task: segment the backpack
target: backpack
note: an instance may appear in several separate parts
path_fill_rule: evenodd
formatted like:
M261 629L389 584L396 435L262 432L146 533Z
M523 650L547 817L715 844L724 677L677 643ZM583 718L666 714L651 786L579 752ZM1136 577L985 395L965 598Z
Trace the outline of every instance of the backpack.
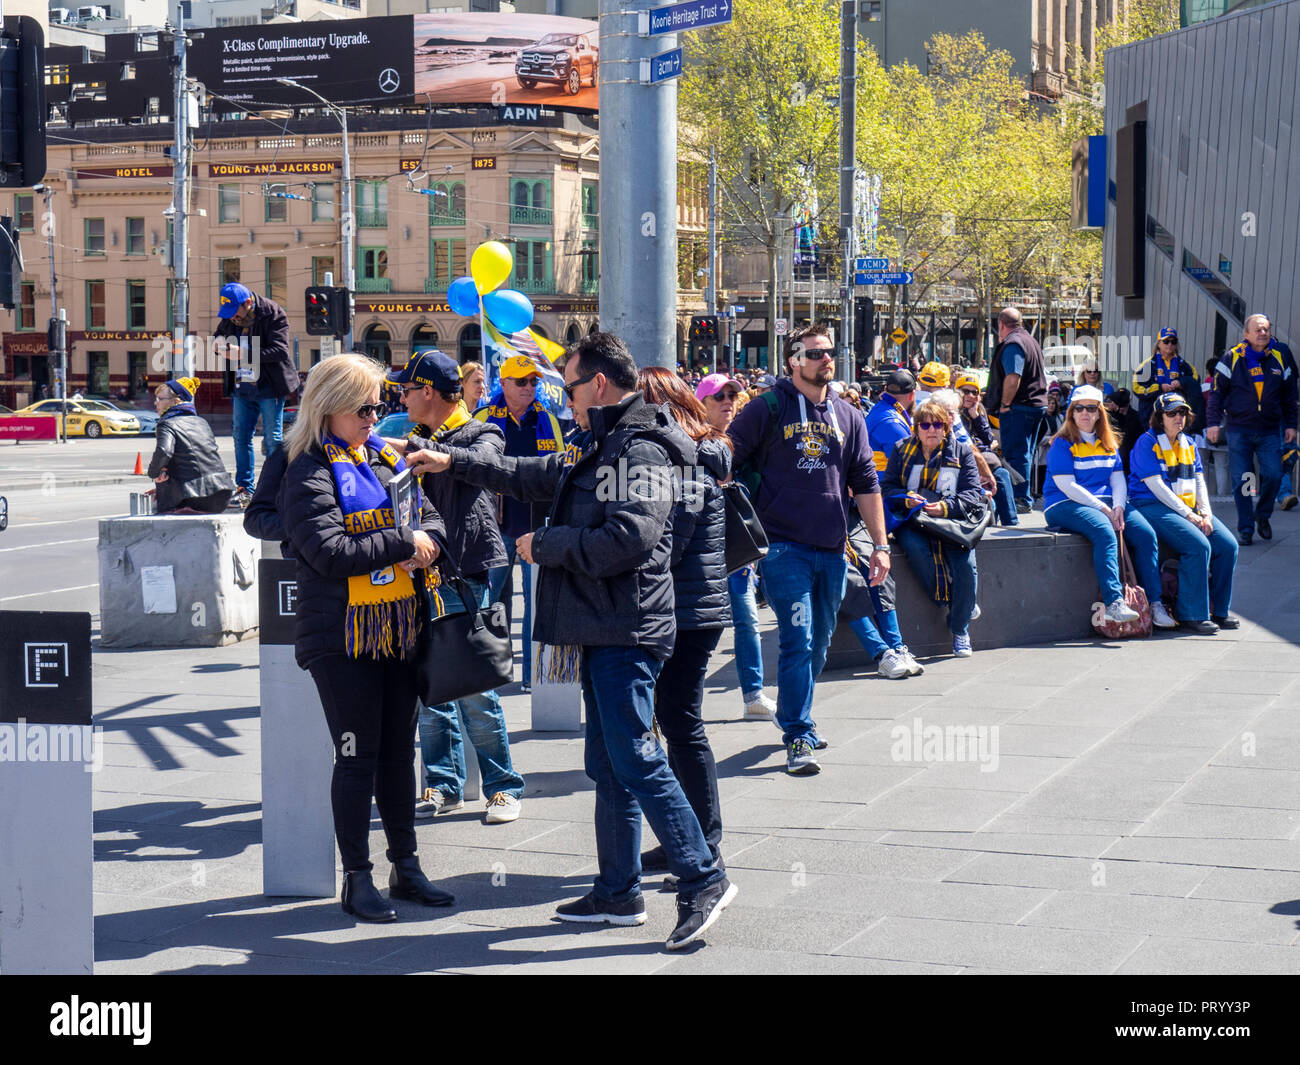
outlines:
M761 398L768 408L768 422L762 442L752 455L734 471L733 480L745 488L751 499L756 499L759 485L769 452L779 432L779 397L774 389L762 394Z

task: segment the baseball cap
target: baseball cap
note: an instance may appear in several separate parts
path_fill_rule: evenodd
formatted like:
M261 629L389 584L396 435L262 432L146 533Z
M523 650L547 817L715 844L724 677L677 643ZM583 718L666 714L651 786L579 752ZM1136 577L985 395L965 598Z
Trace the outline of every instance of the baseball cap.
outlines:
M428 385L439 391L446 392L460 391L461 383L458 364L451 357L436 349L426 349L413 356L402 370L392 370L385 379L399 385L411 384Z
M770 389L776 387L776 379L772 374L760 374L753 384L755 388Z
M532 358L526 355L519 354L510 357L502 364L499 375L502 379L523 379L535 376L540 376L540 371Z
M1183 395L1175 390L1160 395L1155 404L1155 409L1162 414L1169 413L1182 409L1191 410L1191 406Z
M219 308L219 318L224 319L230 319L237 313L241 305L253 297L253 293L245 286L237 282L225 284L220 291Z
M696 386L695 393L696 397L702 400L721 391L728 384L732 385L739 391L744 391L744 385L725 374L716 373L705 376Z
M910 371L902 369L896 369L887 376L885 384L886 391L895 395L903 395L915 391L916 381Z
M1102 391L1094 386L1080 385L1072 390L1069 397L1069 405L1074 405L1081 402L1090 402L1101 406L1103 398Z
M1178 335L1176 329L1169 327L1165 327L1160 330L1158 337L1159 340L1171 340L1177 342L1178 340Z
M918 377L920 383L931 389L947 388L949 384L950 374L949 368L943 363L932 361L923 366Z

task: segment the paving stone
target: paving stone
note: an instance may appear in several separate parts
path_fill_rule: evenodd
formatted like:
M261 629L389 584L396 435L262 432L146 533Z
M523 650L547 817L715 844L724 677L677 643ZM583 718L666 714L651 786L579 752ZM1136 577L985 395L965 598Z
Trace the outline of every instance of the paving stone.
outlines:
M1161 862L1179 862L1198 865L1267 870L1288 870L1300 872L1300 849L1293 841L1200 839L1155 837L1132 837L1116 840L1105 852L1104 857L1109 857Z
M1267 975L1294 976L1300 969L1300 947L1230 943L1209 940L1153 936L1147 939L1115 972L1120 975L1148 974L1193 975Z
M944 877L947 883L995 884L1124 895L1152 895L1182 897L1189 895L1208 875L1204 867L1142 862L983 852Z
M757 869L782 871L789 877L799 873L809 880L816 874L846 874L907 880L937 881L969 859L964 851L933 848L895 847L878 844L782 837L770 837L738 853L728 864L729 869Z
M1297 897L1297 878L1295 873L1250 869L1209 869L1205 877L1192 893L1193 897L1220 900L1258 903L1268 905L1286 904Z
M1253 904L1194 898L1179 898L1136 895L1122 896L1061 891L1055 894L1025 919L1025 925L1140 933L1176 937L1285 945L1296 939L1295 915L1270 913Z
M778 973L784 976L861 975L952 975L966 971L958 966L925 964L823 954L813 954L732 947L724 952L709 949L682 953L656 972L665 975L748 975L761 972Z
M862 807L857 807L839 819L836 824L848 827L875 828L890 830L925 830L941 824L950 831L975 831L1023 797L1020 792L908 786Z
M1300 771L1256 768L1211 766L1201 771L1176 797L1183 802L1296 811L1300 809Z
M1097 858L1116 842L1115 837L1107 835L1063 835L1046 833L1002 832L986 829L976 832L959 833L939 831L892 831L881 837L878 842L888 845L948 848L961 850Z
M1300 828L1300 812L1294 811L1173 802L1165 805L1143 824L1133 835L1142 836L1189 837L1211 839L1292 839Z

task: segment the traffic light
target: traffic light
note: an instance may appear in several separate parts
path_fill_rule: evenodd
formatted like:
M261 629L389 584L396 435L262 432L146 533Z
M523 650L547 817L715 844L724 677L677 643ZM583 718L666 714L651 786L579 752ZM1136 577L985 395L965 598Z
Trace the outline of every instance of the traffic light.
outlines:
M697 315L692 317L691 324L691 339L698 346L716 346L719 335L717 315Z
M44 68L44 37L40 23L28 16L4 17L0 43L0 187L30 187L42 181L46 171Z
M0 304L11 311L19 301L18 286L22 270L17 242L18 234L12 218L3 215L0 219Z
M858 365L864 365L869 362L874 351L875 323L874 301L868 297L856 297L854 301L854 354Z
M341 336L346 332L350 322L350 306L349 291L344 287L310 286L305 290L306 313L306 333L315 336Z

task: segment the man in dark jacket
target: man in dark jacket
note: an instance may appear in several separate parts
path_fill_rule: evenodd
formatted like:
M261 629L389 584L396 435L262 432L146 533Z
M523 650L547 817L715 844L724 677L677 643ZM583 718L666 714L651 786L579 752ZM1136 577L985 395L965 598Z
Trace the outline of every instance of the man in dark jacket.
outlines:
M1003 464L1022 478L1014 486L1016 506L1019 513L1028 513L1032 507L1030 499L1030 458L1035 437L1046 411L1047 378L1040 346L1023 327L1020 312L1014 307L1003 308L998 317L999 343L993 355L984 402L991 421L999 430Z
M183 509L203 513L219 513L225 509L234 486L221 458L211 426L196 412L193 402L199 383L196 378L167 381L155 390L155 407L160 417L156 430L156 447L147 472L157 485L155 491L158 513L164 513Z
M564 366L565 389L581 434L564 452L532 458L501 458L488 464L456 448L441 456L425 452L409 456L418 472L451 470L454 477L523 499L553 501L545 526L518 539L519 557L539 567L534 639L547 646L548 676L557 680L577 679L579 663L587 718L586 772L596 785L596 839L600 870L591 894L556 911L563 921L640 925L647 919L640 887L640 817L643 812L666 851L671 872L678 878L678 923L666 946L676 950L699 938L737 893L712 857L697 819L652 732L655 683L675 641L674 593L671 575L673 494L670 463L694 452L694 445L662 408L647 404L637 391L637 369L623 342L613 334L598 332L578 340Z
M513 769L503 708L495 691L487 691L454 702L420 709L419 728L426 775L424 795L415 808L418 819L461 808L466 774L462 724L478 758L484 794L488 796L486 824L511 822L519 817L525 780ZM402 370L389 373L387 380L401 388L403 401L415 423L407 438L407 450L425 449L435 444L456 448L484 463L493 463L501 456L505 441L499 429L471 418L463 405L458 363L440 351L429 349L414 355ZM486 607L490 601L488 571L505 563L506 555L496 520L494 500L487 491L449 478L429 475L422 478L421 489L447 524L448 550L443 572L458 570L477 608ZM455 586L444 580L435 599L447 613L464 609Z
M1237 539L1242 546L1251 545L1256 528L1264 540L1272 539L1270 519L1282 479L1282 444L1296 441L1298 401L1295 363L1288 346L1272 338L1270 321L1260 313L1246 318L1243 342L1232 348L1216 365L1212 390L1207 394L1206 435L1210 444L1218 444L1226 428L1230 472L1237 512ZM1259 459L1259 484L1253 484L1255 459Z
M239 339L240 355L234 374L233 411L233 431L236 461L236 500L244 507L251 499L254 487L254 457L252 439L260 415L267 455L282 445L283 411L287 397L298 389L299 379L289 348L289 327L285 311L271 300L254 295L248 288L234 281L221 288L218 326L213 337Z

